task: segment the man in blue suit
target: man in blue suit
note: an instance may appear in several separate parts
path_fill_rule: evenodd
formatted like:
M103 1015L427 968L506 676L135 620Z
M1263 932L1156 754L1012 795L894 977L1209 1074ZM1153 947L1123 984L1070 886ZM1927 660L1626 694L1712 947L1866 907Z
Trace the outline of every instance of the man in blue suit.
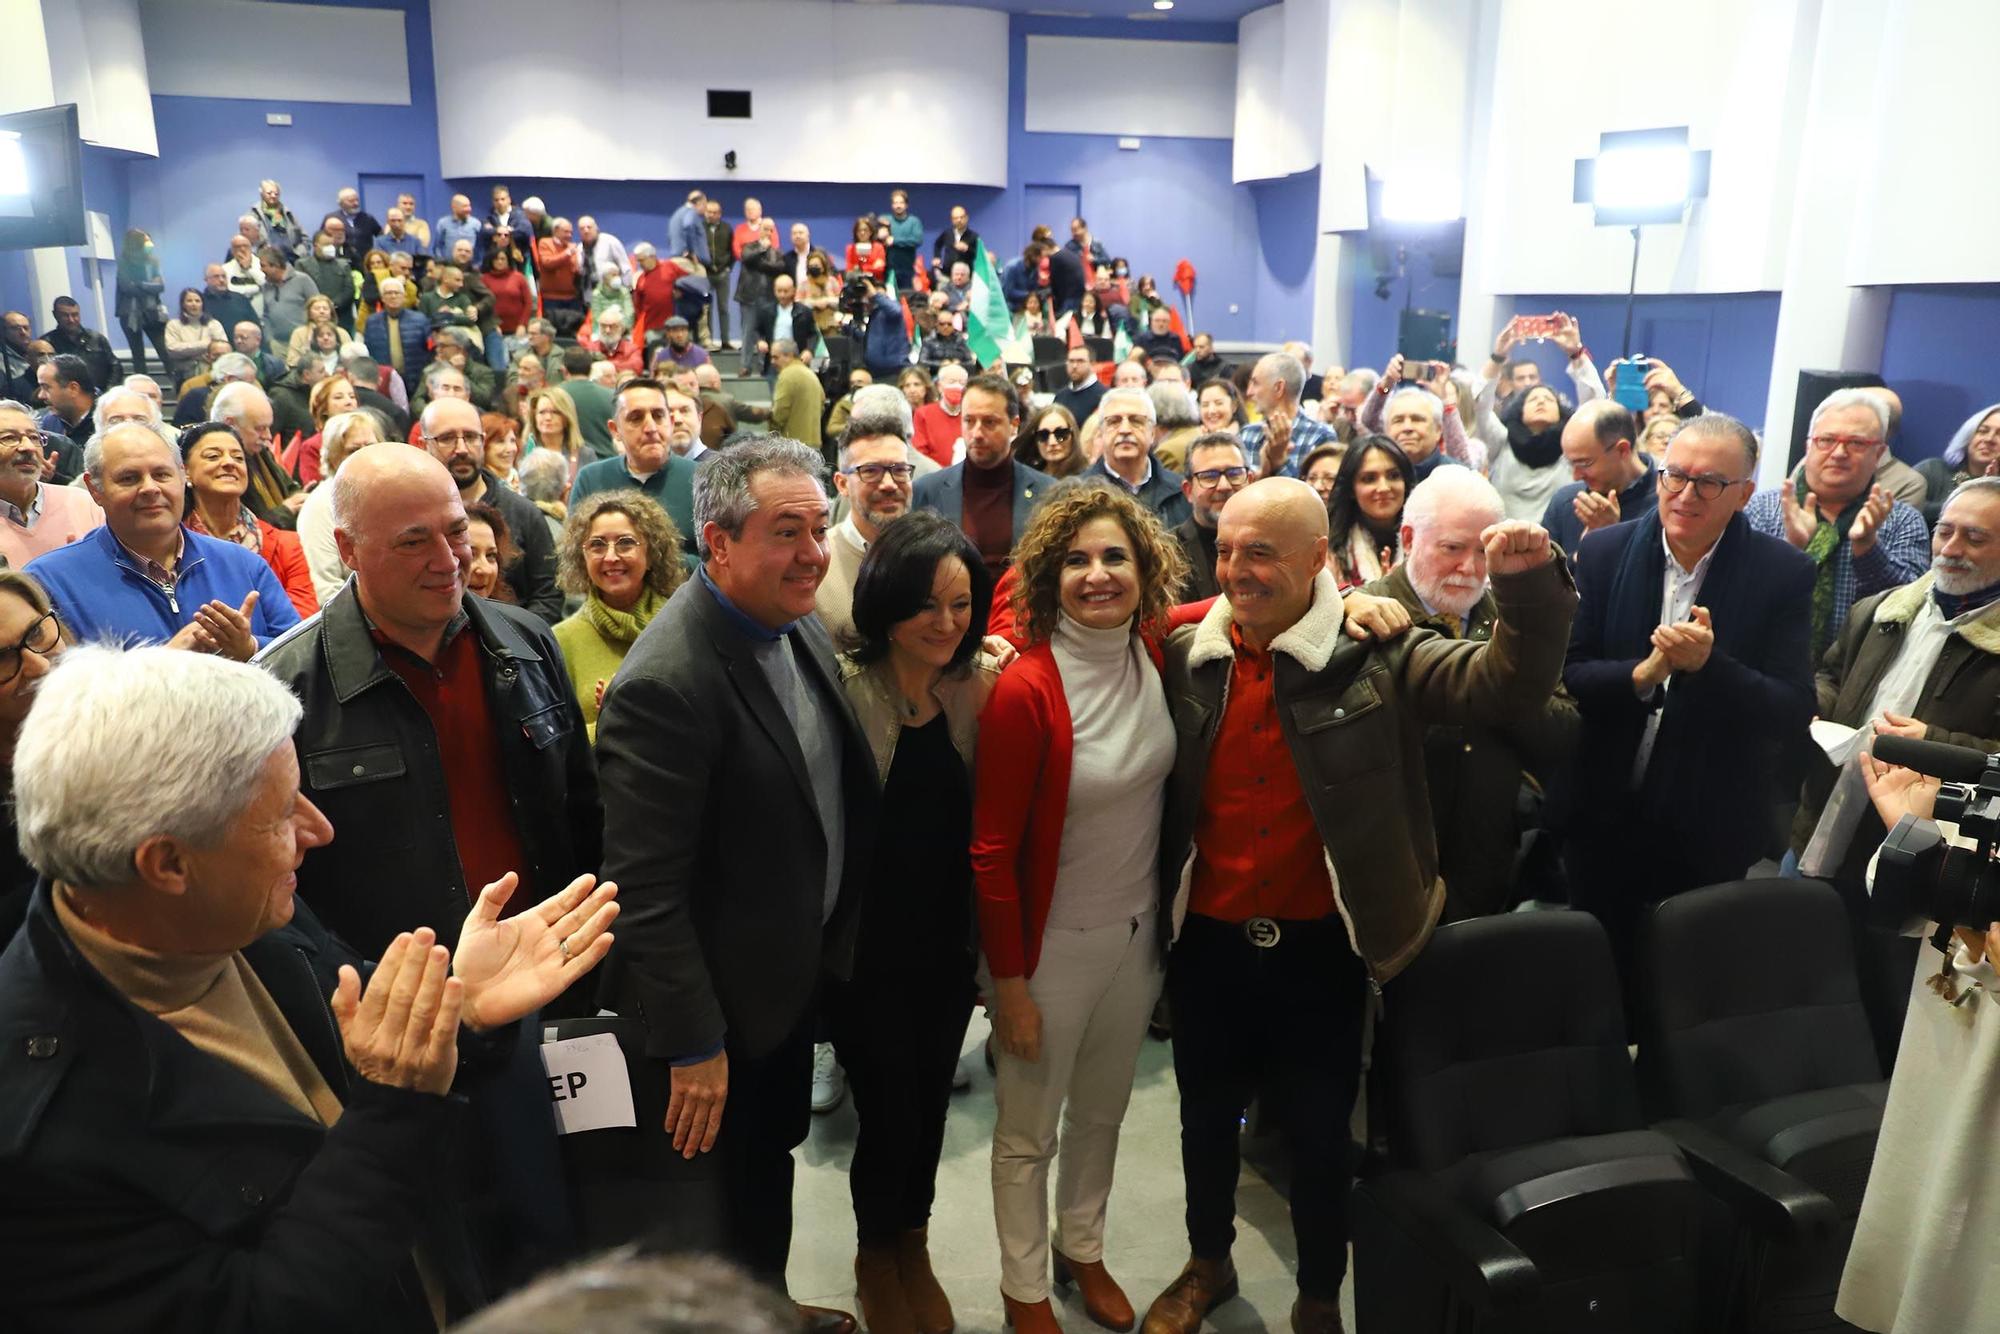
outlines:
M1572 900L1603 920L1623 963L1628 962L1633 928L1646 905L1690 888L1738 878L1775 843L1774 803L1800 781L1786 757L1803 738L1816 705L1809 651L1814 566L1785 541L1755 532L1740 513L1753 492L1758 445L1747 427L1726 415L1710 413L1691 420L1672 441L1658 481L1657 512L1583 536L1576 564L1580 597L1563 678L1583 717L1575 789L1590 809L1577 821L1570 848Z
M1014 389L1004 376L984 373L969 380L961 404L961 422L966 455L962 462L917 480L912 497L913 508L934 510L959 524L976 545L996 579L1010 564L1012 548L1053 478L1012 458L1010 448L1019 424L1020 411Z

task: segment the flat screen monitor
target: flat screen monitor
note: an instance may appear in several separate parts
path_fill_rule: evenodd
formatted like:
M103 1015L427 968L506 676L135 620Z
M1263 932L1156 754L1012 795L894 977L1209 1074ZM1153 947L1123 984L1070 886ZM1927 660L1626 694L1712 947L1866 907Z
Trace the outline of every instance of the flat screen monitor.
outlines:
M68 104L0 115L0 251L85 245L87 241L87 224L82 191L81 139L76 105Z

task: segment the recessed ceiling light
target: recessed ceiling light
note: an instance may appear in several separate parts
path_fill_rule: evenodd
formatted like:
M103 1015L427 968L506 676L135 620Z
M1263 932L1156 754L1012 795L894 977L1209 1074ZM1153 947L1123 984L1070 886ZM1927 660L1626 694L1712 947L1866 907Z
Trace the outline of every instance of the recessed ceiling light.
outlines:
M1172 10L1175 6L1175 0L1153 0L1153 9L1161 11Z

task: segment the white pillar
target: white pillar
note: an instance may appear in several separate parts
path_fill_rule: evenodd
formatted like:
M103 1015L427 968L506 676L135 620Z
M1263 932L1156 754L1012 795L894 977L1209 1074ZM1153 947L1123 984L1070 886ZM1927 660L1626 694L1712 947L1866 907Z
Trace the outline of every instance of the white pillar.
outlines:
M1847 282L1851 230L1840 222L1852 210L1855 191L1866 187L1856 176L1856 164L1871 161L1876 134L1874 105L1887 12L1886 0L1829 0L1818 9L1811 82L1795 186L1792 216L1764 424L1765 444L1759 468L1759 486L1777 485L1785 475L1799 373L1803 369L1879 370L1889 304L1888 289L1852 287ZM1801 41L1814 20L1813 7L1801 6Z

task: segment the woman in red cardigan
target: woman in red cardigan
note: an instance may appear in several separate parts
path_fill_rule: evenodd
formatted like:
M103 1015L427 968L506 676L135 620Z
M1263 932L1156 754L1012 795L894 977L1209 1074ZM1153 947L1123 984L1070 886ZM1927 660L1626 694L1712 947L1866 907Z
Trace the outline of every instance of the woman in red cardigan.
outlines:
M1175 753L1154 631L1163 631L1186 565L1179 546L1144 506L1109 485L1085 484L1044 501L1017 546L1016 616L1030 646L1000 679L981 718L976 774L972 858L995 1038L997 1111L992 1167L1006 1312L1017 1334L1060 1334L1049 1300L1048 1176L1062 1127L1062 1156L1056 1184L1055 1279L1078 1284L1093 1321L1117 1331L1133 1327L1134 1309L1102 1263L1105 1216L1119 1133L1146 1024L1161 986L1170 915L1155 867L1164 787Z
M887 267L887 246L877 241L875 236L876 226L874 219L865 215L856 219L853 229L853 241L846 247L843 268L848 274L864 271L880 284L884 279Z

